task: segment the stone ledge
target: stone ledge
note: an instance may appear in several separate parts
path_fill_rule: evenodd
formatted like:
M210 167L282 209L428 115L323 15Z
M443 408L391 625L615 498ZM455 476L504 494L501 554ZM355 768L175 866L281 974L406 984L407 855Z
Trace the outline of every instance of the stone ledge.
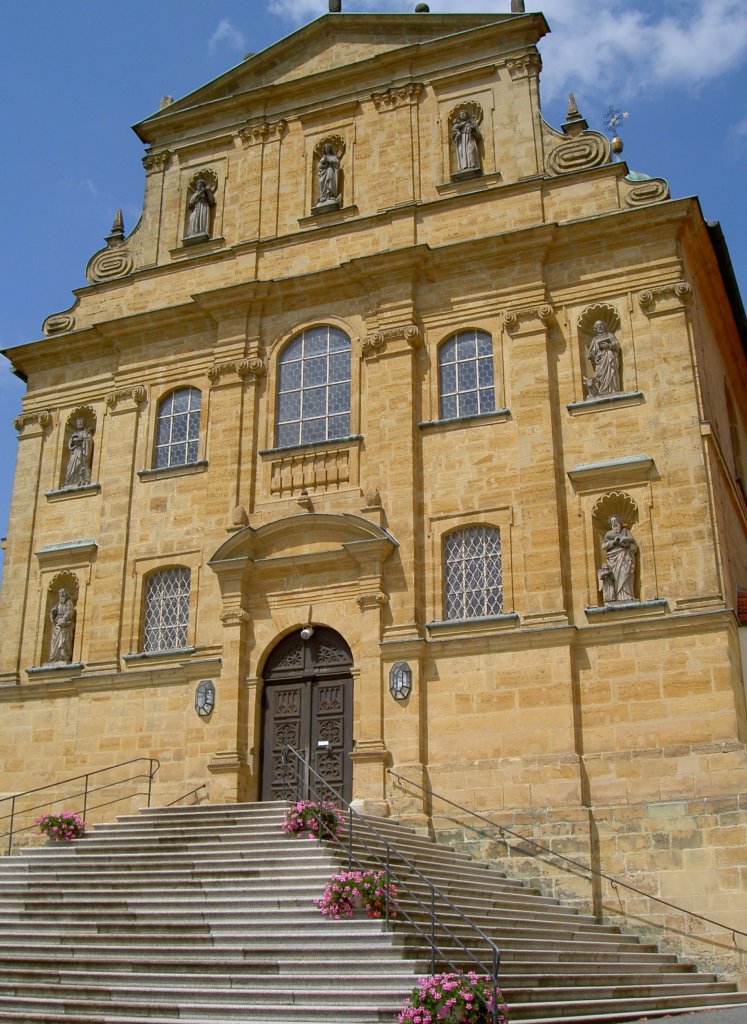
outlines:
M45 497L50 501L56 501L85 496L96 493L101 492L101 484L97 482L86 485L65 487L45 492Z
M131 664L136 665L140 663L161 660L166 660L170 661L179 658L189 657L197 651L194 646L170 650L146 652L133 652L123 655L122 659L127 667Z
M319 208L316 212L304 217L298 218L298 223L300 227L305 228L315 226L319 227L348 220L359 215L359 209L357 205L352 205L343 207L331 207L328 209Z
M199 460L194 462L181 465L138 470L137 476L142 480L156 479L164 477L172 477L186 475L203 472L208 468L208 460Z
M363 435L359 434L347 435L340 438L306 443L297 445L271 448L259 450L258 454L263 457L275 457L292 453L299 453L305 450L311 450L315 451L326 447L330 448L334 448L347 445L352 445L363 440Z
M426 627L431 637L439 637L448 638L466 636L471 636L516 628L520 623L520 618L517 612L512 612L499 615L468 619L448 620L439 620L426 623Z
M481 413L468 416L456 417L418 422L418 428L432 431L436 428L451 429L488 422L505 422L511 419L511 411L507 408L502 408L489 413Z
M666 614L669 610L668 599L663 598L645 601L621 603L615 605L589 606L584 609L588 619L600 618L606 620L636 616L635 614L649 616Z
M30 677L49 676L60 674L79 674L85 668L85 664L81 662L75 662L73 663L56 663L30 667L25 670Z
M611 408L624 408L643 404L645 400L643 392L639 391L586 399L586 400L570 403L566 407L570 415L579 415L601 411Z

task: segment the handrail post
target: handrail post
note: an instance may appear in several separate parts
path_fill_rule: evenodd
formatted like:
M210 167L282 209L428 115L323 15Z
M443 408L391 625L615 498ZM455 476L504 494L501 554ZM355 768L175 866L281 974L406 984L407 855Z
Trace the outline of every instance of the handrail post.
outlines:
M436 919L435 910L435 888L431 883L431 974L436 974L436 952L435 929L435 923Z
M87 773L84 778L84 788L83 811L83 818L85 822L87 812L88 788L90 775L91 774Z
M390 916L390 881L390 846L387 842L386 851L386 865L385 884L386 900L385 923L385 930L389 932Z
M152 757L149 761L149 780L148 784L147 807L151 807L152 786L154 774L153 767L153 761Z
M12 851L13 832L15 812L15 802L16 798L14 795L11 800L10 825L8 844L8 855L10 855Z
M349 809L348 816L348 870L352 872L353 862L353 814L352 809Z
M492 984L493 997L492 1012L493 1024L498 1024L497 991L498 993L497 978L499 965L498 962L498 948L493 944Z

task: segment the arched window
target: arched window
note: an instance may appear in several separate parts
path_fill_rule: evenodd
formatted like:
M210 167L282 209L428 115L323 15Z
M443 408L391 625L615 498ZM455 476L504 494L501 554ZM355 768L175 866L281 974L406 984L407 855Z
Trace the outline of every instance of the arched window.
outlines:
M196 388L188 387L174 390L162 400L158 409L154 464L156 468L164 468L189 464L197 462L198 458L201 392Z
M478 618L501 614L503 609L502 570L500 532L496 527L476 525L457 530L447 535L444 541L444 593L445 615L446 620Z
M342 331L332 326L319 326L304 331L290 342L280 356L278 367L277 424L276 447L287 447L343 438L350 434L351 345L349 337Z
M495 399L492 343L491 336L485 332L473 329L458 333L441 345L439 353L440 418L445 419L461 418L495 412Z
M181 567L174 567L153 572L146 580L144 598L143 635L142 652L168 651L187 647L191 572L189 568Z

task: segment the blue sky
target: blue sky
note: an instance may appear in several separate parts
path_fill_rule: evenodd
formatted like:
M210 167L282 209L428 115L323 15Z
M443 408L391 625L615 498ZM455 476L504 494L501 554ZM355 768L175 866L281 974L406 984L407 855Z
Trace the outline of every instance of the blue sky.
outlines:
M0 122L6 170L2 210L4 260L0 283L0 349L40 338L43 318L72 304L71 289L85 284L85 264L102 243L120 206L129 231L139 216L144 183L143 148L129 126L155 110L161 96L186 93L328 9L325 0L130 0L27 0L4 7L0 67ZM625 156L632 169L668 178L674 197L699 194L707 218L721 221L743 294L747 296L747 0L596 0L527 0L527 10L544 10L553 31L543 43L542 97L545 117L557 127L564 119L567 94L571 89L591 126L601 130L605 110L611 103L631 112L624 126ZM17 442L12 422L20 407L23 388L0 356L0 537L5 531ZM509 11L511 0L431 0L431 11ZM383 0L342 0L345 11L412 11L415 3Z

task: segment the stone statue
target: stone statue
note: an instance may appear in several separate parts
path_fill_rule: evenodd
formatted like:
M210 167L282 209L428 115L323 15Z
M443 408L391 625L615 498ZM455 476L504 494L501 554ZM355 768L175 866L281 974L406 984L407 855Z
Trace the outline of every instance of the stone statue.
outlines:
M477 172L481 171L481 165L478 142L481 136L477 122L465 108L455 116L451 131L452 140L455 146L457 161L457 173L468 172Z
M583 379L588 391L588 398L621 394L620 371L620 345L613 332L609 331L602 320L595 322L593 329L593 335L587 355L594 368L594 377Z
M67 464L63 487L81 487L90 484L93 453L93 445L92 432L82 417L75 420L75 428L70 437L68 444L70 454Z
M62 587L58 591L57 602L50 611L50 619L52 626L48 664L63 664L72 662L73 639L76 619L76 611L72 597L66 588Z
M340 205L341 197L339 190L339 182L340 160L336 154L331 143L325 143L318 164L319 197L316 204L317 207L325 205Z
M215 198L212 190L203 178L198 178L195 184L195 188L189 200L188 205L190 212L186 238L210 238L211 207L215 207Z
M604 604L636 602L634 591L634 583L638 545L627 527L623 526L618 516L612 515L607 522L610 528L606 533L601 544L606 554L606 561L598 571L599 588L602 592Z

